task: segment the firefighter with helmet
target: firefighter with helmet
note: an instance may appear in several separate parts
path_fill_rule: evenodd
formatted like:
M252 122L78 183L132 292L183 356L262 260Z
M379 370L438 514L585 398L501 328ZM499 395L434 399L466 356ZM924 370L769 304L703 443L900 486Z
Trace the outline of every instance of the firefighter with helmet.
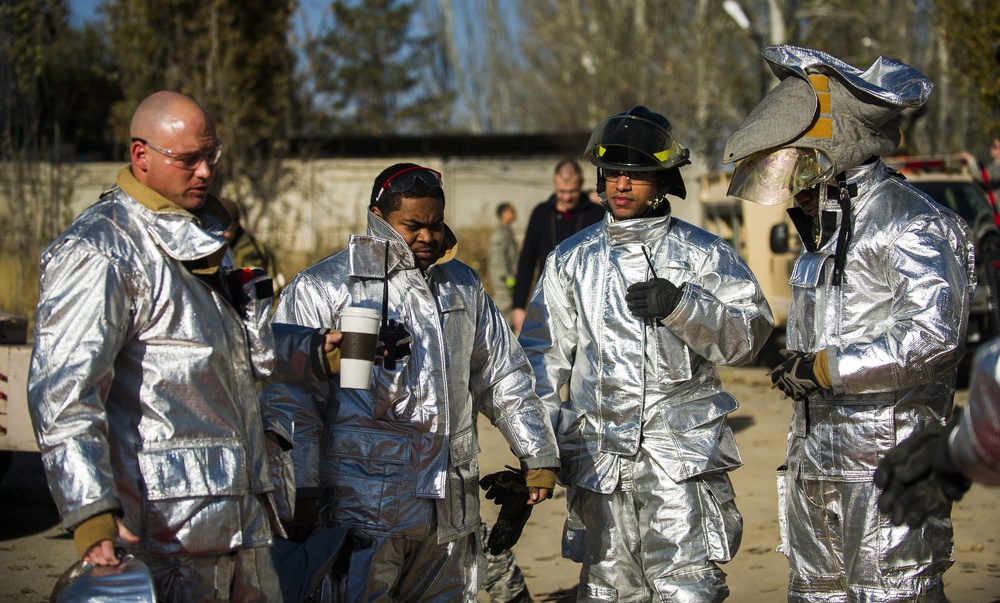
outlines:
M933 84L909 65L881 57L865 72L821 51L784 45L765 48L762 53L781 82L769 92L727 141L724 160L737 163L729 194L766 205L796 202L788 211L803 243L793 269L785 361L772 371L772 382L792 399L793 417L786 445L787 462L778 475L781 548L790 561L788 601L945 602L941 575L950 565L953 545L949 503L918 529L893 525L876 504L880 489L873 476L879 462L896 443L924 425L943 423L952 411L957 365L963 354L966 325L975 283L972 236L964 222L910 185L878 158L895 150L901 138L896 117L905 109L923 105Z
M558 477L567 488L569 512L564 532L563 555L582 564L578 601L723 601L729 593L720 564L730 560L739 546L743 527L728 472L742 464L726 415L738 407L735 398L723 390L716 366L750 362L774 327L769 307L750 269L724 240L672 216L668 196L684 198L686 192L679 168L688 163L689 151L675 139L668 119L641 106L602 120L594 130L584 156L597 167L597 187L607 211L605 219L562 242L548 257L519 338L535 370L537 392L556 426L562 464ZM568 386L567 400L560 399L560 387Z

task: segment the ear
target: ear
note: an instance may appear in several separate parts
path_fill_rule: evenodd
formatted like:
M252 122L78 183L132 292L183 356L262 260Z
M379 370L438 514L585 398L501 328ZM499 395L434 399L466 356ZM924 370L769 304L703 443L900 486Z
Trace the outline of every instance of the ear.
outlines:
M384 217L381 211L377 206L373 206L370 211L375 215L379 217L384 219Z
M131 143L130 151L131 163L138 168L144 171L148 169L148 154L144 145L137 141Z

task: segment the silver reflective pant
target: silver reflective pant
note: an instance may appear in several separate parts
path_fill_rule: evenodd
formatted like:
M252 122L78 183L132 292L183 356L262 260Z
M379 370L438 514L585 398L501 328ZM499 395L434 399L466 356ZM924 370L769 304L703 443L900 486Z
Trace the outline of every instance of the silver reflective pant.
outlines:
M332 571L333 585L313 600L340 602L400 603L475 601L486 558L480 554L480 535L478 531L440 545L433 537L424 541L373 534L355 528L350 531Z
M254 547L219 555L179 556L153 556L132 551L134 555L148 566L155 582L159 603L195 603L208 601L257 602L282 603L282 595L270 552L267 547Z
M569 514L564 533L563 556L582 563L578 601L713 603L725 600L729 594L724 573L716 563L729 561L737 550L742 533L742 519L734 503L731 483L726 473L704 475L677 484L643 462L627 461L631 477L610 494L600 494L577 488L567 489Z
M900 603L916 601L923 603L946 603L941 576L952 563L950 557L953 546L950 512L929 518L920 528L893 525L876 508L879 491L871 481L851 482L797 479L779 470L779 524L782 528L782 550L787 556L790 564L788 602L793 603Z

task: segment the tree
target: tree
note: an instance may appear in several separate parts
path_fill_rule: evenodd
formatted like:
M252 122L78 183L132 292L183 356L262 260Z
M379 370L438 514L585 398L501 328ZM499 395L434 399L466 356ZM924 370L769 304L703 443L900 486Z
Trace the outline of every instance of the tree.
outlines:
M17 0L0 5L0 79L4 93L0 98L0 195L6 208L2 253L14 263L12 287L6 287L4 295L14 294L7 303L18 314L31 314L34 296L24 293L33 286L39 251L69 223L68 200L73 190L70 161L79 153L104 149L106 124L110 105L119 94L110 74L110 64L99 34L94 29L74 30L68 27L69 11L65 0Z
M976 100L979 111L978 118L982 125L984 135L981 144L985 144L994 137L1000 136L1000 4L991 0L969 0L962 2L951 2L943 0L936 0L935 4L939 12L939 19L950 57L949 67L968 94Z
M447 82L448 62L436 37L430 34L418 35L415 2L392 0L334 0L330 6L333 23L329 30L319 37L309 50L310 70L314 79L318 105L324 106L330 131L379 135L395 133L438 131L446 129L453 97Z
M243 205L245 226L252 231L265 219L276 229L286 213L280 206L281 193L292 185L293 176L284 161L289 155L289 140L294 134L294 79L295 54L289 43L292 16L296 7L295 1L273 2L266 0L214 0L198 3L182 0L164 0L154 3L136 3L125 0L110 0L101 8L108 20L115 63L122 74L123 100L115 106L116 139L127 143L129 121L136 105L151 93L163 89L183 92L198 100L216 120L217 129L224 144L217 181L219 187Z

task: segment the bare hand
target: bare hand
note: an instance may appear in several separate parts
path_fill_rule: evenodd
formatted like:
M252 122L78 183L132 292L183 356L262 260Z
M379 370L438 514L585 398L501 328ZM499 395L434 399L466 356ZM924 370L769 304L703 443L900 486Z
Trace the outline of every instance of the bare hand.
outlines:
M326 354L331 352L339 347L343 339L343 333L338 330L332 330L324 336L323 353Z
M511 315L512 329L515 334L520 333L526 314L526 310L522 308L514 308Z
M532 487L528 487L528 495L529 493L528 505L535 505L551 497L552 493L552 490L547 488Z
M530 506L540 503L551 497L553 491L551 488L547 488L535 486L527 486L528 494L528 499L527 504ZM540 471L537 469L528 469L525 474L526 478L535 475Z
M115 543L109 539L105 539L100 541L92 546L88 550L83 560L94 565L112 566L120 564L120 560L115 553ZM118 530L118 535L121 540L130 544L137 544L141 539L124 526L121 521L116 519Z

